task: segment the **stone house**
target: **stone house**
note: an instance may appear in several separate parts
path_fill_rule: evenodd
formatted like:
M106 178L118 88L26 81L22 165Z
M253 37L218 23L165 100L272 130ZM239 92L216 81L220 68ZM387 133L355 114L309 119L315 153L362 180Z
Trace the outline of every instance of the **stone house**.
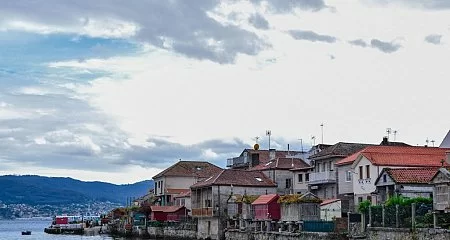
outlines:
M174 205L174 198L180 194L189 191L190 186L209 177L222 171L221 168L208 162L200 161L179 161L153 177L154 183L154 194L158 199L159 206L167 206Z
M361 151L356 159L352 164L351 171L354 175L352 182L354 191L355 205L359 204L362 200L368 200L375 204L377 203L377 199L375 181L384 168L408 168L431 167L440 167L442 164L441 160L445 158L445 151L450 150L448 149L429 147L418 147L388 146L370 146Z
M432 198L433 188L429 183L438 170L436 167L429 167L427 168L398 168L394 169L388 168L384 168L374 183L376 187L377 201L378 204L382 204L392 196L401 196L411 198L419 197Z
M293 193L296 194L304 194L308 192L308 187L310 176L310 175L313 171L313 167L309 165L308 166L296 167L295 167L291 169L290 170L293 176L292 175L293 183Z
M437 211L439 211L450 212L450 167L445 167L447 168L440 168L432 178L431 183L433 187L433 209Z
M190 189L189 191L183 192L178 195L174 197L175 204L173 205L178 206L184 206L188 211L188 215L191 215L191 194Z
M308 158L311 160L311 164L314 168L312 173L309 174L309 190L318 197L322 199L333 199L337 198L338 192L338 184L337 173L335 167L335 163L342 159L347 157L353 154L370 145L368 144L339 142L331 146L324 149L318 153L311 156Z
M274 159L251 168L250 171L261 171L274 182L277 184L277 193L281 195L286 194L292 194L296 192L307 192L307 187L306 183L300 184L298 183L299 179L296 179L295 175L293 175L292 169L297 169L298 174L297 177L300 177L303 181L303 175L311 169L311 166L301 159L292 157L290 158L282 157L278 157Z
M224 231L228 217L228 201L232 195L236 194L245 195L257 195L272 194L276 193L276 184L261 171L246 171L240 170L226 169L216 174L211 176L206 179L191 186L192 217L198 218L198 238L224 239Z

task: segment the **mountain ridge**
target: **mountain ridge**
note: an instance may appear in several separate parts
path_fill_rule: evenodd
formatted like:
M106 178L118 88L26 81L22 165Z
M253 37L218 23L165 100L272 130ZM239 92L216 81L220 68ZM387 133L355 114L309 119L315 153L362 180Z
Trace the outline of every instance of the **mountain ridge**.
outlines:
M68 177L49 177L34 175L4 175L0 177L0 201L6 204L16 204L20 203L31 204L47 204L54 205L72 203L81 203L89 201L107 201L117 203L125 204L128 198L137 198L146 194L149 189L153 188L153 180L146 180L130 184L116 184L98 181L83 181Z

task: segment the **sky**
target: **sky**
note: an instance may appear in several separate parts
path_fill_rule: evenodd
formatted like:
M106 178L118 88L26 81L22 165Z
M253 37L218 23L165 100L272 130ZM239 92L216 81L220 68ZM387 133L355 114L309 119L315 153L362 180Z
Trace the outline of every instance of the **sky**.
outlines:
M102 181L120 184L150 179L160 171L182 159L209 161L224 168L227 158L237 156L255 143L255 136L263 149L269 148L266 130L271 130L271 148L299 150L321 142L329 144L340 142L380 143L388 128L396 131L395 140L414 145L439 145L449 129L450 0L246 0L147 1L95 0L60 1L56 0L2 0L0 7L0 174L31 174L69 177L89 181Z

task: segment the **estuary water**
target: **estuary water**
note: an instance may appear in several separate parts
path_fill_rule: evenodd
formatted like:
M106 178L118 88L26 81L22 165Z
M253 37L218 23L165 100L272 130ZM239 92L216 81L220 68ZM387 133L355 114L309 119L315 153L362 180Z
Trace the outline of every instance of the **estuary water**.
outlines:
M0 240L57 240L61 239L62 240L112 240L114 239L118 240L117 238L113 238L106 235L90 236L66 235L53 235L44 233L44 228L50 226L52 220L28 219L17 219L13 220L0 220ZM27 230L32 232L31 235L21 235L21 231L27 231Z

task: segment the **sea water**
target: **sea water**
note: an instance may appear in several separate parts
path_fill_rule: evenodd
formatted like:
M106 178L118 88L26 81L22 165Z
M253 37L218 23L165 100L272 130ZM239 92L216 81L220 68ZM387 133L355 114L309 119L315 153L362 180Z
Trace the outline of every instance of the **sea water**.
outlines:
M51 225L52 220L32 219L16 219L14 220L0 220L0 240L55 240L59 239L64 240L111 240L115 239L117 240L122 238L113 238L109 236L105 235L90 236L70 235L55 235L44 233L44 229ZM22 231L31 231L31 235L21 235Z

